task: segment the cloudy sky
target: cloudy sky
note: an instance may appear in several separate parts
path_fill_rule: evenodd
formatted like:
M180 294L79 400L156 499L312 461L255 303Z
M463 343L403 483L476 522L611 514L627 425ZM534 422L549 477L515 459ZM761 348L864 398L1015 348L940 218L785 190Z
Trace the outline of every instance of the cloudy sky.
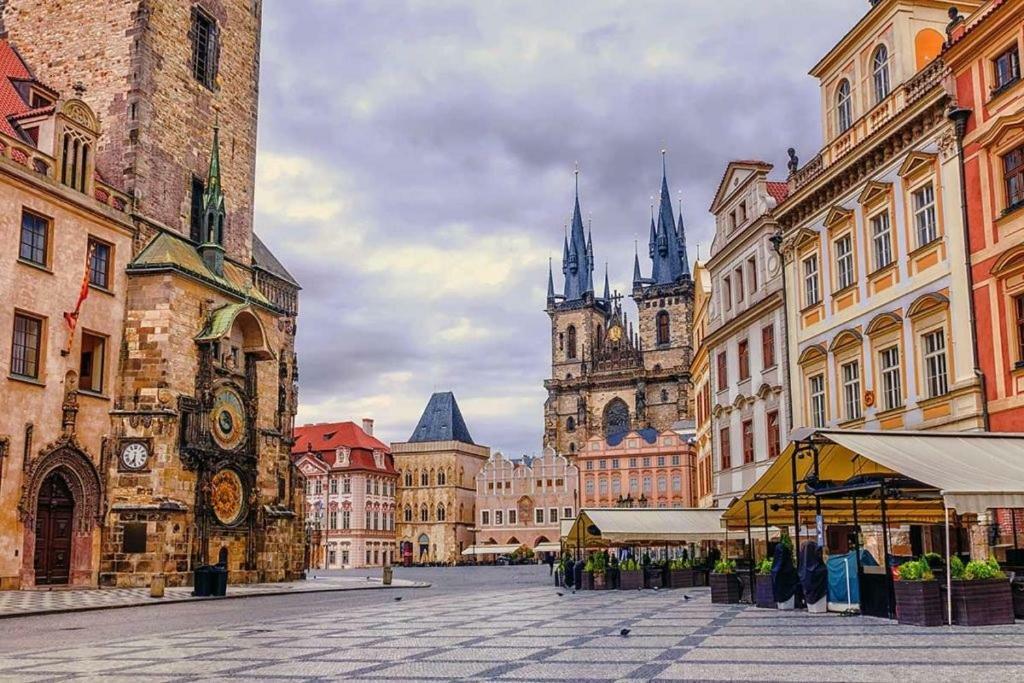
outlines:
M540 451L545 379L549 369L549 321L544 311L548 257L560 258L563 227L572 207L573 165L579 161L581 205L592 216L596 259L609 262L613 289L628 290L635 238L646 239L650 198L660 183L660 148L667 147L670 190L682 198L692 259L696 243L704 257L713 234L708 207L728 159L757 158L775 163L782 178L789 145L809 159L820 145L819 91L807 71L868 9L868 0L290 0L265 3L256 229L302 284L299 326L301 422L376 418L378 436L389 441L408 438L432 390L454 390L475 440L513 456Z

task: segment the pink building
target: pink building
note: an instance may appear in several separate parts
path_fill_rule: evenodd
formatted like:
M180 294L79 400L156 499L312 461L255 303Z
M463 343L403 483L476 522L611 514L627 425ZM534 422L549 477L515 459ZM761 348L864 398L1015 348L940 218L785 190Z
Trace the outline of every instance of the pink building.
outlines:
M389 565L395 560L395 497L398 476L389 447L373 437L373 420L364 420L362 429L353 422L311 424L296 428L292 454L297 467L306 478L307 536L309 546L308 567L344 568Z
M552 552L557 550L560 536L560 520L574 518L578 505L578 469L548 447L542 457L509 460L500 453L495 453L477 475L475 503L477 521L474 546L481 549L488 545L523 545L537 552Z
M581 507L620 507L689 508L695 505L694 481L696 452L693 444L694 433L692 428L658 432L652 429L633 431L608 438L594 437L587 441L584 449L577 454L576 463L581 473Z

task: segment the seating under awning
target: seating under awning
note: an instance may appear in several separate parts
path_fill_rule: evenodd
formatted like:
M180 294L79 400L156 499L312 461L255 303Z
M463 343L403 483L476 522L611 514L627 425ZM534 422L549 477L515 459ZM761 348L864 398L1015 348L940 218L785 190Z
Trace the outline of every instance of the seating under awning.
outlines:
M583 547L641 545L664 545L699 542L703 540L724 539L726 534L721 521L722 509L644 508L582 509L565 538L569 544Z
M473 545L463 550L461 554L465 556L482 555L499 555L511 553L522 547L523 544L491 544L487 545Z

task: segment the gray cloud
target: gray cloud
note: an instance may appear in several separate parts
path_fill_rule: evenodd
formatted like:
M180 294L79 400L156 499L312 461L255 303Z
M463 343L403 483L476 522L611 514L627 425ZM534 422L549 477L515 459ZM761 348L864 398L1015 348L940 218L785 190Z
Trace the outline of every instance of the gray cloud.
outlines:
M841 0L694 1L481 2L437 0L309 0L265 5L257 226L260 233L303 284L299 338L302 420L377 418L379 434L395 440L407 437L432 389L455 389L476 440L513 454L539 450L550 327L543 310L547 255L560 256L562 227L571 209L573 161L580 161L583 211L593 214L596 257L610 262L613 285L628 286L634 238L646 239L649 199L660 183L659 148L668 147L670 189L682 192L692 258L698 241L705 256L712 236L708 206L728 159L761 158L784 166L785 148L793 144L808 158L820 144L817 85L805 72L868 8Z

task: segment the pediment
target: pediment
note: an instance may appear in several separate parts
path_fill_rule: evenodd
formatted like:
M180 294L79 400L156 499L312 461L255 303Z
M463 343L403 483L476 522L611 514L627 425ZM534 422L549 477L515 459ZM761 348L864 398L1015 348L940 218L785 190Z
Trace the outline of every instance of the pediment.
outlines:
M916 151L909 154L899 169L899 175L902 177L907 177L915 175L924 170L932 168L938 155Z
M853 219L854 214L853 210L837 205L830 208L825 218L824 227L830 230L837 226L844 225Z
M865 186L858 198L858 202L863 205L870 205L884 200L888 198L892 190L892 183L886 183L878 181L870 181Z

